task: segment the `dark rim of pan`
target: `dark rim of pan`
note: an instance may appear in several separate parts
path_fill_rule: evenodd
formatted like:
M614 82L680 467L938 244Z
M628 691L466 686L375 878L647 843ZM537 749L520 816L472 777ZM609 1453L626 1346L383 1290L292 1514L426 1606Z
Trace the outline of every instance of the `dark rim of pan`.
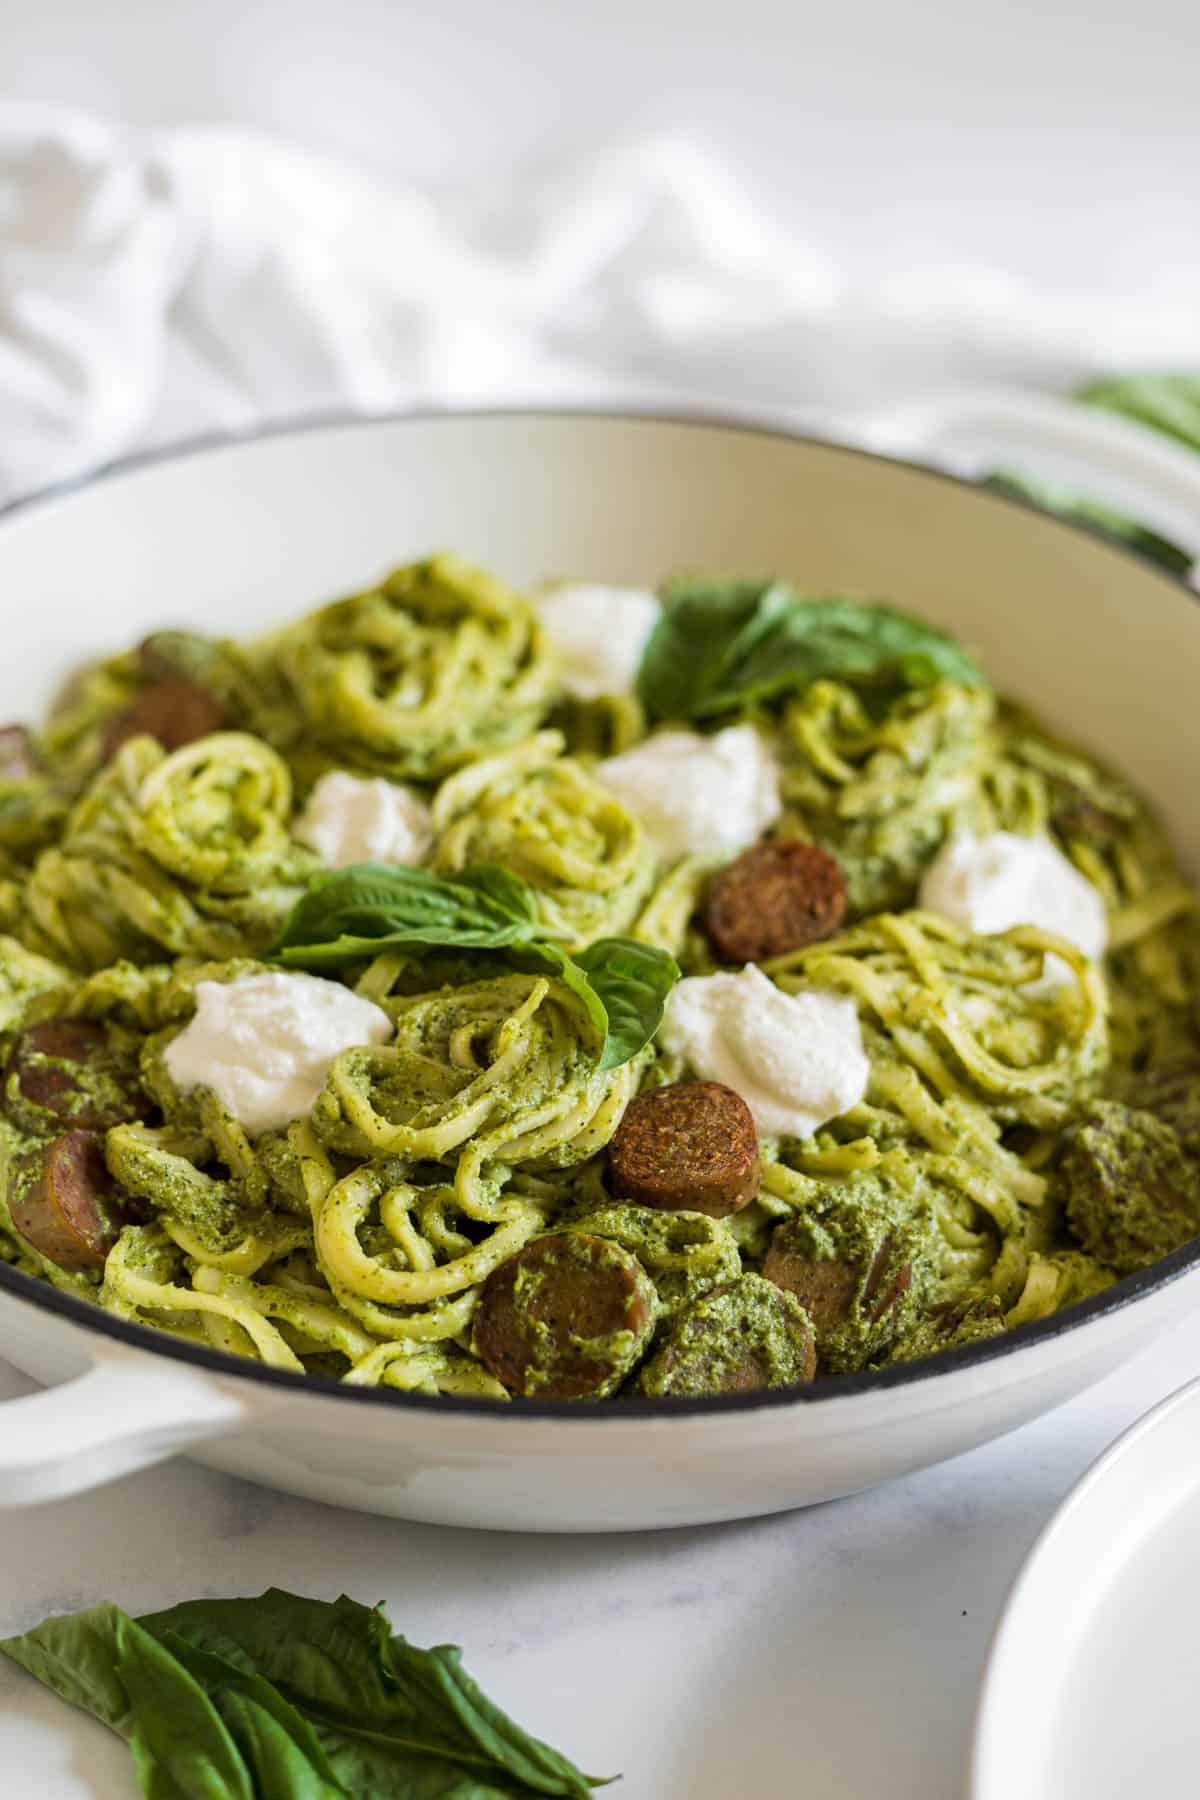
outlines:
M814 1385L690 1399L613 1399L588 1403L413 1394L386 1388L351 1387L333 1378L272 1369L252 1360L176 1339L151 1327L124 1321L0 1261L0 1290L24 1304L120 1342L230 1378L298 1394L335 1395L349 1405L433 1410L444 1418L455 1415L516 1419L676 1420L765 1408L815 1405L934 1380L1042 1345L1119 1311L1167 1287L1200 1263L1200 1236L1177 1251L1083 1302L1005 1333L922 1360L855 1374L823 1377ZM1110 555L1128 561L1166 589L1195 603L1198 594L1188 583L1098 528L1052 515L1023 497L991 489L921 461L890 456L729 412L573 406L476 406L461 411L427 407L391 413L335 413L303 417L241 433L207 435L118 459L81 478L55 484L0 507L0 521L133 471L272 438L323 430L509 418L679 426L807 445L835 455L914 472L932 481L975 492L984 505L1037 515L1053 530L1098 541Z

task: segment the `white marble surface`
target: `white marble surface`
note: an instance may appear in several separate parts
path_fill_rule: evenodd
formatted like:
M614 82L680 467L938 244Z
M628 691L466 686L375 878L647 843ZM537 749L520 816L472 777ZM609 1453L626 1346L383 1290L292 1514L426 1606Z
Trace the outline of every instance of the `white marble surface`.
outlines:
M403 1525L289 1499L179 1460L85 1498L0 1517L0 1632L21 1630L47 1614L111 1598L137 1613L203 1594L256 1592L272 1584L330 1597L344 1590L366 1603L385 1598L395 1625L416 1643L460 1642L472 1672L524 1722L598 1773L624 1771L620 1800L960 1800L976 1690L990 1634L1010 1583L1038 1531L1085 1466L1133 1419L1200 1369L1200 1318L1184 1322L1101 1387L1016 1435L945 1465L838 1504L744 1524L633 1537L524 1538ZM5 1664L0 1671L0 1788L6 1800L131 1800L136 1791L123 1745ZM26 1391L26 1379L0 1367L0 1395Z

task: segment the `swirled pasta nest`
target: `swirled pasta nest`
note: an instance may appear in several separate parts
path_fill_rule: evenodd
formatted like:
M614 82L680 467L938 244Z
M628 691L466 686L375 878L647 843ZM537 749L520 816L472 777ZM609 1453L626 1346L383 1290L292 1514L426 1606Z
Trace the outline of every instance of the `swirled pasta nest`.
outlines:
M831 941L768 965L785 990L814 985L847 993L856 1001L867 1037L884 1040L883 1073L873 1059L872 1085L891 1079L892 1064L904 1067L938 1098L971 1100L999 1124L1051 1128L1060 1125L1107 1065L1106 994L1102 973L1068 941L1034 927L1018 927L989 938L970 933L929 912L882 915L851 928Z
M545 730L520 746L474 763L442 784L432 811L437 838L433 866L441 873L455 874L476 861L505 864L535 888L542 926L571 950L628 930L650 889L655 863L642 829L611 792L590 777L579 763L563 754L562 734Z
M929 688L908 691L871 710L866 698L844 684L822 679L786 708L781 738L784 761L781 787L794 827L835 854L845 877L850 918L911 905L923 870L948 832L978 809L982 774L993 751L990 731L996 699L989 689L943 682Z
M226 958L265 949L319 862L290 836L291 784L286 764L266 743L246 733L227 732L205 737L167 756L149 737L130 740L96 778L72 810L60 844L39 856L24 894L37 945L73 965L98 969L122 959L148 963L167 953Z
M263 649L288 683L307 734L338 765L398 778L433 779L486 752L521 740L539 723L556 692L556 669L532 605L494 578L448 554L396 570L377 587L325 607L273 637Z

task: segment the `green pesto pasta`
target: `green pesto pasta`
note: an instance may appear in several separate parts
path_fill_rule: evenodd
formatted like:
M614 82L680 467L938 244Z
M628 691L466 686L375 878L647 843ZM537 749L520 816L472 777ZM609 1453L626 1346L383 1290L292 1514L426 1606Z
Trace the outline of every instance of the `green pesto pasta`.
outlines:
M944 682L927 689L903 692L881 710L848 685L820 680L786 708L782 721L785 752L783 790L798 833L823 845L837 857L845 878L851 918L910 905L923 871L952 825L969 821L978 801L980 778L992 752L991 725L996 700L989 690Z
M951 641L889 613L886 638L917 646L898 666L870 666L871 609L823 602L845 636L827 657L803 636L804 678L752 683L755 639L702 647L712 666L666 671L675 696L701 695L687 719L667 715L648 687L582 700L570 692L530 600L453 556L434 557L245 644L166 630L86 671L40 735L16 739L0 785L0 1257L127 1320L273 1368L409 1392L492 1398L555 1392L555 1356L599 1368L597 1392L694 1393L816 1377L913 1359L995 1336L1087 1298L1200 1229L1200 911L1155 813L1128 783L1003 701ZM665 730L705 732L752 725L771 756L779 802L758 847L827 851L846 903L825 936L757 957L776 1001L823 995L857 1033L866 1072L858 1097L805 1131L756 1125L758 1159L736 1204L669 1185L688 1142L663 1153L664 1198L620 1186L612 1143L665 1087L716 1081L657 1026L671 979L733 972L708 915L713 882L736 853L704 844L666 859L631 804L605 786L602 759ZM949 840L997 835L1056 848L1102 902L1109 948L1100 957L1034 920L983 933L922 905L925 876ZM361 857L344 888L293 833L316 778L331 769L402 784L432 824L424 869ZM164 683L223 725L169 749L151 732ZM543 1360L521 1381L495 1349L501 1293ZM1117 1147L1137 1191L1136 1238L1105 1217ZM379 1029L326 1040L325 1008L365 1007ZM335 920L311 945L288 934L300 899ZM761 630L798 604L768 590ZM706 631L725 603L719 583L702 593ZM618 1342L638 1366L613 1376L605 1354ZM199 1077L181 1050L212 1041ZM756 584L732 584L743 625ZM603 1323L617 1291L635 1312ZM236 1012L252 987L264 1012Z
M265 948L319 863L290 836L291 780L285 763L267 744L247 733L226 732L203 738L167 756L149 737L135 737L97 774L69 813L60 842L38 856L23 896L34 938L70 965L97 970L122 959L145 963L168 953L227 958Z
M395 571L380 586L326 607L267 641L258 657L283 675L305 734L310 734L332 765L404 779L433 779L491 749L516 743L538 724L554 692L554 664L531 604L490 576L448 555Z
M547 932L570 949L627 931L641 910L656 870L643 831L617 799L572 759L562 755L563 738L553 731L537 733L520 746L476 762L443 783L432 811L437 837L432 866L451 875L476 862L502 863L524 877L537 890L539 911Z

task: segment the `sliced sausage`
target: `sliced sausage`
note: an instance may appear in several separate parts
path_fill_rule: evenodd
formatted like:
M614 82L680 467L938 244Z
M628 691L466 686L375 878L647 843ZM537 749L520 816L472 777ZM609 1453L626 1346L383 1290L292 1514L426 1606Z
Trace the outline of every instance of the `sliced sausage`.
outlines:
M836 1208L817 1224L802 1216L776 1227L763 1267L763 1277L793 1295L813 1320L822 1364L837 1371L860 1367L884 1350L914 1309L907 1302L913 1288L915 1247L908 1232L873 1218L866 1210ZM832 1255L820 1253L830 1237L839 1251Z
M224 728L230 722L226 708L214 693L183 676L168 674L154 681L140 691L129 704L108 721L103 738L103 755L110 758L127 740L139 735L149 735L170 752Z
M138 645L136 653L140 671L146 680L152 682L171 677L181 677L208 689L215 685L214 677L228 668L227 648L220 640L195 632L178 628L168 628L151 633Z
M795 1295L809 1314L819 1333L831 1331L848 1321L857 1306L869 1323L878 1324L903 1298L913 1282L911 1262L894 1259L895 1234L885 1233L872 1257L864 1280L860 1259L813 1259L805 1243L797 1243L797 1221L789 1221L776 1228L762 1270L764 1277Z
M825 1334L850 1318L859 1284L859 1263L855 1260L817 1260L789 1242L786 1224L775 1230L762 1270L764 1278L795 1296L808 1313L817 1331Z
M123 1193L105 1163L103 1135L95 1131L72 1131L17 1160L10 1174L9 1212L15 1231L44 1256L65 1270L76 1272L101 1269L126 1220L122 1205Z
M614 1193L639 1204L669 1210L687 1209L718 1218L736 1212L753 1200L758 1191L760 1171L756 1128L746 1101L731 1088L715 1082L692 1082L659 1087L632 1101L609 1145L609 1168Z
M1185 1156L1194 1159L1200 1158L1200 1058L1183 1057L1144 1071L1131 1073L1114 1083L1114 1097L1132 1108L1152 1113L1175 1131Z
M1193 1161L1184 1154L1178 1133L1154 1114L1113 1101L1096 1100L1066 1132L1061 1171L1064 1182L1067 1224L1077 1240L1095 1259L1121 1274L1131 1273L1179 1248L1200 1232L1200 1172Z
M39 772L38 761L34 751L31 736L25 727L14 724L0 727L0 779L16 781L31 778Z
M750 1392L772 1387L803 1384L812 1380L816 1371L815 1333L810 1319L794 1297L759 1276L750 1273L708 1291L671 1325L661 1347L644 1369L639 1381L640 1392L652 1397L697 1397L713 1394Z
M655 1321L655 1289L636 1258L616 1243L582 1232L561 1232L535 1239L495 1269L483 1283L474 1328L475 1349L484 1365L513 1394L550 1399L600 1398L614 1391L637 1364L649 1340Z
M106 1027L92 1020L53 1017L36 1023L19 1032L11 1048L6 1071L5 1093L9 1111L19 1115L29 1108L35 1115L20 1121L45 1130L47 1122L37 1117L38 1112L51 1115L52 1124L95 1131L145 1116L150 1104L140 1084L134 1053L116 1047Z
M829 853L815 844L793 840L779 840L756 845L743 853L713 878L702 914L702 924L719 958L736 963L758 962L794 951L833 935L841 923L846 907L846 885L839 865Z

